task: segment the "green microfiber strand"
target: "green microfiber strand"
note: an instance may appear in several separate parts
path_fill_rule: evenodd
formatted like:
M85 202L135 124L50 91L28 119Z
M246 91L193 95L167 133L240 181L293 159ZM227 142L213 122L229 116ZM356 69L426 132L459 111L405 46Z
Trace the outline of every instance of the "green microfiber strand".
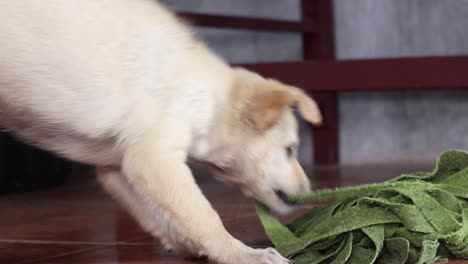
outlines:
M295 197L290 197L291 201L303 203L322 201L335 201L331 205L324 207L315 207L291 223L284 225L271 215L266 207L260 204L257 205L257 212L268 236L279 252L290 258L297 264L370 264L374 263L391 264L428 264L451 258L468 258L468 152L451 150L439 155L434 172L405 174L393 179L382 183L320 191Z

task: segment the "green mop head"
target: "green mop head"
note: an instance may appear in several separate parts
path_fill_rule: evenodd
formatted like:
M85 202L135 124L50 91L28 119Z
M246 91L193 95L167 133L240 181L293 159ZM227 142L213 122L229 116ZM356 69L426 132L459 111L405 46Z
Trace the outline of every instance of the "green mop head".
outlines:
M309 202L333 200L334 204L324 207L316 207L289 224L283 225L262 205L257 205L257 212L269 238L281 254L290 258L297 264L313 264L317 263L338 264L342 263L355 264L379 263L386 264L399 264L410 263L427 264L450 258L468 258L468 152L452 150L444 153L440 156L433 172L405 174L388 182L331 190L324 190L297 197L290 197L291 200L305 203Z

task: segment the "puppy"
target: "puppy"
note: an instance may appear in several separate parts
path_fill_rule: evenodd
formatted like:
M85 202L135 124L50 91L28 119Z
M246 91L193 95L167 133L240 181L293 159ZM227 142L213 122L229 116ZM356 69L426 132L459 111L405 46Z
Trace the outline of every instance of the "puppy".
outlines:
M160 238L167 248L207 256L218 263L262 263L277 264L289 262L272 249L252 249L234 238L226 231L219 217L196 184L186 162L189 158L212 164L222 180L238 185L244 193L264 203L277 212L286 213L292 209L283 199L285 195L307 192L311 186L296 158L298 143L297 126L291 107L295 105L304 119L314 124L321 123L321 116L315 102L298 89L239 68L231 68L211 52L170 12L156 0L22 0L21 1L0 1L0 125L26 142L72 160L95 165L102 185L132 214L145 230Z

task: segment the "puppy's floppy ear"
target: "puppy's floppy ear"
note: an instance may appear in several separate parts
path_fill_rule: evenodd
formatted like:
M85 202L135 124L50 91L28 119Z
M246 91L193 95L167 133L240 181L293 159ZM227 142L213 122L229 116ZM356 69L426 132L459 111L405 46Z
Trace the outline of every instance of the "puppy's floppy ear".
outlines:
M279 90L264 90L266 91L259 92L252 95L242 113L244 121L255 129L261 132L265 131L272 127L277 121L282 110L291 103L291 98L289 93L285 91Z
M290 86L286 86L286 89L290 91L292 103L296 105L302 118L308 122L314 125L321 125L323 121L321 112L316 102L312 98L307 95L301 90L298 88Z
M284 85L280 83L276 83L276 89L266 89L260 92L255 93L250 99L246 107L244 108L243 117L246 122L258 131L265 131L272 127L277 121L284 107L293 106L293 105L297 107L301 116L308 122L315 125L319 125L322 124L322 116L318 106L314 100L308 96L301 90L295 87Z
M315 101L304 93L302 90L293 86L286 85L274 79L265 79L257 74L241 68L235 68L234 72L236 77L236 87L234 97L236 98L235 101L240 102L241 118L250 126L259 131L264 131L270 128L276 123L279 118L281 113L284 108L292 105L297 106L299 112L304 119L310 123L317 125L322 124L322 115Z

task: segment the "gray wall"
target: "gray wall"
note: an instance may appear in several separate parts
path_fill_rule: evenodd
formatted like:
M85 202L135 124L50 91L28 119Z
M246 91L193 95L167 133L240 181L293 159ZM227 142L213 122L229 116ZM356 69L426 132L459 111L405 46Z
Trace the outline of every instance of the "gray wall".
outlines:
M302 57L301 38L299 34L258 32L234 30L227 30L207 29L197 29L199 36L206 40L207 44L229 61L233 63L250 62L300 60ZM300 15L299 0L190 0L166 0L165 2L177 10L218 14L241 15L257 17L274 18L290 20L296 20L300 19Z
M390 162L395 161L419 162L433 160L438 153L449 148L459 148L468 149L468 92L445 91L427 92L357 93L345 93L340 96L341 131L340 138L342 144L340 152L344 163ZM451 1L429 0L335 0L337 55L339 59L346 59L388 57L468 54L468 0Z
M340 95L341 134L340 132L342 163L353 164L403 161L408 162L431 162L439 152L449 148L468 148L468 96L467 92L440 91L438 92L344 93ZM337 55L339 59L468 54L468 20L468 0L447 1L435 0L335 0ZM231 62L251 62L297 60L302 57L300 36L296 34L281 34L209 29L198 29L199 35L217 52ZM167 0L174 9L191 11L279 18L284 19L298 19L300 15L299 0ZM303 130L301 159L305 161L312 159L310 136L307 130Z

